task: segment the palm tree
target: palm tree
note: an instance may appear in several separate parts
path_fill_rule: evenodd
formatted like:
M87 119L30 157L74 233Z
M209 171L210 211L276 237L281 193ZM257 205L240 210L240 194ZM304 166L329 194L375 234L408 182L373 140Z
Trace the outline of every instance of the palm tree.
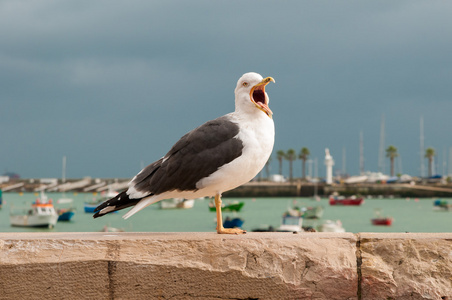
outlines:
M429 147L428 149L427 147L425 154L425 158L428 158L428 164L429 162L428 169L429 177L433 176L433 160L436 155L435 150L434 148Z
M282 164L283 160L285 157L285 152L282 150L278 150L277 153L277 157L279 164L279 174L282 175Z
M295 161L297 157L296 153L294 149L289 149L286 154L285 157L289 162L289 174L290 182L294 181L293 180L293 161Z
M397 148L391 145L386 149L386 158L387 156L390 160L390 172L391 176L394 176L394 159L400 155L397 152Z
M298 158L302 160L302 178L304 179L306 177L306 173L305 168L306 161L309 157L310 153L309 149L305 147L303 147L300 152Z

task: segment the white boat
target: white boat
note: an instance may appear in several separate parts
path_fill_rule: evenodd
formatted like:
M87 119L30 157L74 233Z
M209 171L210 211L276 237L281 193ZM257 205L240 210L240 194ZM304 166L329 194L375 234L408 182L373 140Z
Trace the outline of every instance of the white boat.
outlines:
M284 215L282 219L282 223L281 224L276 230L276 231L281 232L303 232L302 226L303 218L301 217L292 216L288 215Z
M272 226L264 225L259 226L259 228L256 228L251 231L255 232L304 232L303 227L302 229L303 219L301 216L292 216L287 213L285 213L282 217L281 225L277 228L276 229Z
M389 177L388 175L384 175L383 173L379 172L367 172L366 174L368 178L367 181L368 182L372 183L379 182L386 182Z
M12 226L33 227L44 227L53 228L57 222L59 216L55 210L51 200L45 201L38 199L32 204L30 209L16 209L12 208L10 215L10 222Z
M65 198L63 195L63 197L58 199L57 202L57 204L68 204L73 203L73 199L71 198Z
M347 184L353 184L366 182L368 180L368 176L364 175L360 176L352 176L344 180L346 181L343 181Z
M173 198L169 199L166 199L159 202L160 208L163 209L174 209L179 208L186 209L191 208L194 206L195 200L193 199L189 200L181 198Z
M334 221L330 220L326 220L323 224L318 227L318 231L321 232L345 232L345 229L344 229L340 220Z
M117 228L105 225L100 232L126 232L123 229L119 228Z

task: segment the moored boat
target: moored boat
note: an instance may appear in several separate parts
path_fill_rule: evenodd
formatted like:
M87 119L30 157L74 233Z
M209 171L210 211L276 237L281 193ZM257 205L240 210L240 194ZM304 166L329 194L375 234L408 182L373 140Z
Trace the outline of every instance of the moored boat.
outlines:
M393 218L388 216L383 216L381 213L381 209L375 209L375 217L371 219L371 223L374 225L381 226L391 226L393 221Z
M125 232L125 230L121 228L117 228L105 225L100 232L109 232L113 233L118 232Z
M275 232L276 230L273 226L265 225L261 225L260 227L252 229L252 232Z
M323 215L324 210L323 206L319 205L316 206L302 207L301 208L297 206L288 209L287 213L292 216L298 217L299 216L303 217L305 219L320 219Z
M372 224L374 225L391 226L393 221L393 218L389 217L385 217L383 218L375 218L371 219Z
M241 210L245 203L244 202L234 201L233 202L227 203L222 203L222 212L238 212ZM211 212L215 212L216 210L215 203L212 201L210 201L209 204L209 209Z
M93 213L95 212L95 208L103 202L105 200L102 198L95 199L97 198L95 198L90 201L85 201L84 204L84 209L85 213Z
M56 203L59 204L68 204L73 202L73 199L71 198L66 198L64 195L62 198L58 199Z
M452 204L449 204L448 201L439 199L436 199L433 204L433 209L437 211L452 211Z
M258 228L252 229L253 232L302 232L304 231L302 226L303 222L303 218L299 216L292 216L287 213L285 213L282 217L281 225L276 228L272 227L274 226L262 225Z
M74 215L75 213L75 209L73 208L61 208L57 210L58 218L57 222L58 221L70 221Z
M162 209L188 209L193 207L196 200L192 199L188 200L187 199L179 198L169 198L171 199L167 199L160 201L159 202L159 207Z
M330 220L327 220L317 228L319 232L345 232L345 230L342 225L342 222L339 220L334 221Z
M299 217L291 216L287 214L285 214L282 219L281 225L276 229L276 231L281 232L302 232L304 231L302 227L303 218Z
M332 195L334 196L330 196L329 200L329 204L332 205L354 206L358 206L362 204L364 201L365 200L361 197L356 197L354 196L346 198L347 197L340 196L336 196Z
M12 208L10 214L10 222L12 226L31 227L42 227L53 228L58 220L58 215L53 206L52 200L45 201L45 202L39 199L35 199L37 200L31 204L31 209L18 209Z
M226 217L226 218L223 223L223 227L226 228L240 228L243 226L244 220L238 217L236 217L232 219L230 217Z
M70 221L74 215L76 210L72 207L73 199L64 197L57 200L57 202L58 206L63 205L61 206L66 206L66 207L56 207L57 212L59 216L57 221ZM70 207L67 207L67 205L68 204L70 204Z

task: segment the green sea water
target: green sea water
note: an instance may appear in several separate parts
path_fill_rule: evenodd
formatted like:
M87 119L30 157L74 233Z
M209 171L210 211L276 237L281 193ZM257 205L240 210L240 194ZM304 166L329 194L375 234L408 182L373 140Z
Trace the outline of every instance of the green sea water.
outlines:
M360 206L330 206L326 198L317 201L307 198L228 198L224 197L223 202L237 200L246 202L242 211L236 214L230 213L223 213L224 216L238 216L245 220L243 228L249 231L255 228L271 225L275 227L280 225L282 215L295 201L298 206L308 206L321 205L325 208L323 218L318 220L319 224L325 220L341 220L346 231L355 233L362 232L452 232L452 212L433 210L433 203L435 199L402 199L398 198L390 199L368 199ZM201 200L196 200L194 207L190 209L178 209L164 210L160 209L158 204L152 205L139 212L127 220L121 218L128 209L93 220L91 213L85 213L83 207L84 201L93 199L93 194L87 193L74 194L68 193L65 197L74 199L72 206L76 208L76 214L70 222L60 222L52 229L42 229L19 227L11 227L9 219L10 207L28 207L38 196L32 193L3 193L3 199L5 203L0 211L0 232L36 232L40 231L55 232L92 232L101 231L104 226L110 226L129 232L210 232L215 231L216 223L215 224L216 215L208 209L209 199ZM382 215L394 217L393 226L373 226L370 221L375 215L375 210L381 210ZM63 195L59 193L48 193L47 196L56 202ZM67 207L70 205L61 205L55 204L56 207ZM452 203L452 199L443 199Z

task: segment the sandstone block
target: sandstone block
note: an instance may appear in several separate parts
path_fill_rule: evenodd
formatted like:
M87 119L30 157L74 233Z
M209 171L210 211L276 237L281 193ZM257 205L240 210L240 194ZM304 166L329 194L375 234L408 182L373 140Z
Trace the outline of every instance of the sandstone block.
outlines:
M452 299L452 234L446 233L361 233L359 238L360 252L362 263L360 268L361 276L361 299Z
M16 299L19 294L28 299L183 299L190 298L215 299L357 299L358 282L356 252L356 236L352 234L322 233L249 233L241 236L219 235L214 233L74 233L0 233L0 299Z

